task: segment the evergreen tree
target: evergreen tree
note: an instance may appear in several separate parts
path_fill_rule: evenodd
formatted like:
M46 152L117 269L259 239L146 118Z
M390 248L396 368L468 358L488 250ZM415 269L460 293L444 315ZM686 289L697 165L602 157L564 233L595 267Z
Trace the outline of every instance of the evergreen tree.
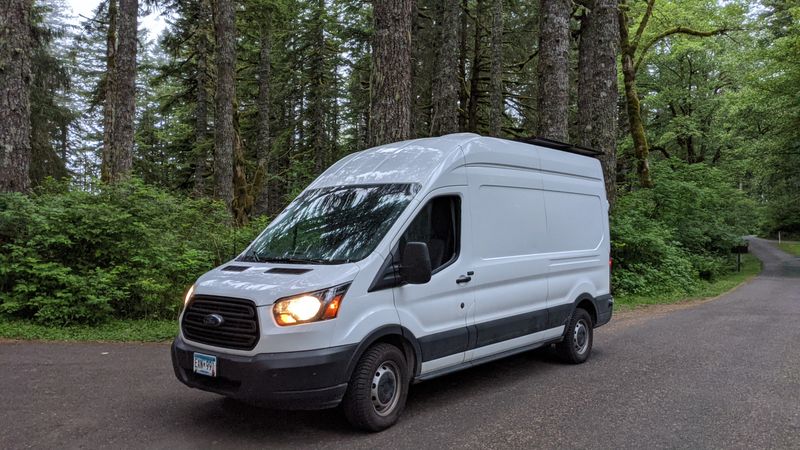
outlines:
M29 93L31 81L31 67L30 54L32 46L32 29L31 16L32 0L9 0L0 11L0 68L0 192L18 191L25 192L30 188L29 168L31 164L30 119L31 111Z
M430 134L434 136L447 134L458 131L458 106L459 102L458 73L458 39L459 15L461 11L459 0L441 0L437 20L438 40L436 46L436 62L432 92L432 113Z
M490 100L491 107L489 133L494 136L500 136L502 131L503 116L505 112L504 103L503 66L503 6L504 0L493 0L492 5L491 50L491 74L490 83L491 87Z
M370 134L369 145L373 146L408 139L411 131L411 56L412 0L379 0L374 3L374 27L375 31L373 47L371 83L370 82L371 104L369 130Z
M71 155L72 138L70 132L77 115L71 107L69 93L73 89L72 75L68 60L69 50L65 45L72 32L63 11L67 8L62 0L48 0L37 3L32 10L33 32L33 47L31 53L31 85L30 94L31 150L32 156L29 171L32 186L40 185L48 176L58 179L69 177L67 164Z
M540 0L540 30L538 76L538 107L539 119L538 134L542 137L565 142L569 141L568 130L569 80L569 58L571 2L567 0Z
M236 43L235 15L233 0L214 0L214 10L213 15L216 44L215 57L216 77L215 100L215 120L214 189L215 197L220 198L230 208L233 202L234 150L236 135L234 124Z
M136 88L136 56L138 44L137 39L138 0L109 0L108 19L107 64L108 70L106 76L104 95L105 107L102 179L106 182L114 182L128 177L132 168L135 122Z
M617 54L619 36L617 20L618 12L617 0L591 0L588 4L588 10L581 19L578 76L578 144L604 152L602 159L608 200L613 206L616 196L616 157L618 110L616 99L617 95Z

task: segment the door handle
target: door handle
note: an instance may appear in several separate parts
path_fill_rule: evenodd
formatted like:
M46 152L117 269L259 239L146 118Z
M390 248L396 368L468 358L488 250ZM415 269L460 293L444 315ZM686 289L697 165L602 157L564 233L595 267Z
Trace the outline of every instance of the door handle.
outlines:
M471 277L469 276L461 275L456 281L457 284L462 284L471 281Z

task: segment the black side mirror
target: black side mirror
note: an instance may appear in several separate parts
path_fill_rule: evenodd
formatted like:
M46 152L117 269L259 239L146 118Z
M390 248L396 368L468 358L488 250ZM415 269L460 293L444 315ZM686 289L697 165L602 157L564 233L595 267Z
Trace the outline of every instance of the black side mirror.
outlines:
M431 262L426 242L408 242L405 246L403 256L401 263L401 273L404 280L410 284L424 284L431 280Z

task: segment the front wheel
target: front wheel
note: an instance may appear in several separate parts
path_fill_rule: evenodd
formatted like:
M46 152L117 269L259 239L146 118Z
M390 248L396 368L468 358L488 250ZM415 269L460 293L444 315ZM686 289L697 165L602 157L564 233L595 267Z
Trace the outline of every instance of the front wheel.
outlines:
M397 347L384 343L380 343L367 350L359 361L351 377L347 391L342 402L343 411L348 421L355 427L371 431L380 431L396 423L405 406L408 392L409 379L407 363L403 354Z
M573 364L579 364L585 362L588 358L590 354L593 342L593 322L591 317L587 311L581 308L576 309L567 325L564 340L556 345L557 352L563 361Z

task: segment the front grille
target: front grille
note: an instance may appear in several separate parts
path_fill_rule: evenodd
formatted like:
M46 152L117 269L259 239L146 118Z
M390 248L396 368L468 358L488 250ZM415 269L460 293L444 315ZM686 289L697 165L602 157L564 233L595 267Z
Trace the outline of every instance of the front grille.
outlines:
M258 319L255 305L250 300L223 297L205 296L194 296L184 313L181 326L184 336L189 340L210 345L234 349L250 350L255 347L259 337ZM216 327L205 323L205 318L212 314L216 314L224 318L222 324Z

